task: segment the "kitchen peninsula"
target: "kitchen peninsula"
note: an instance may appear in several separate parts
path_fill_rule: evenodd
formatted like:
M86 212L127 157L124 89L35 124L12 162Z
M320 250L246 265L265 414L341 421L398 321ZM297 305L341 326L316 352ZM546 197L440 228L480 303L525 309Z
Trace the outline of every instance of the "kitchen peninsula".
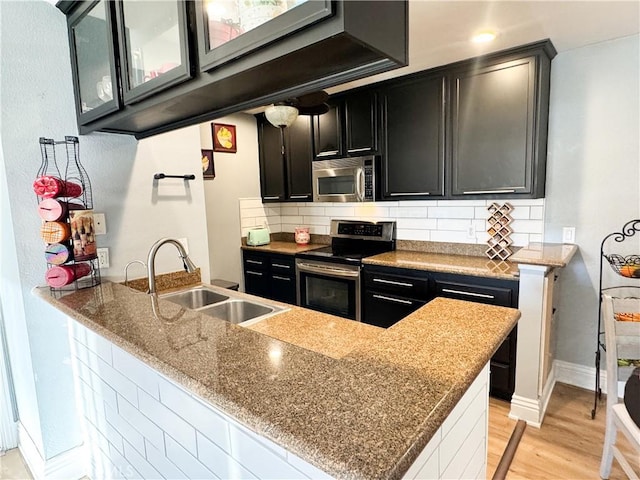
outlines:
M107 281L99 286L59 297L42 288L34 293L70 317L78 384L88 385L82 395L90 431L99 430L101 418L93 419L96 398L105 404L96 410L106 412L107 432L133 430L132 440L115 435L115 440L96 434L91 441L115 464L135 457L141 447L147 454L133 467L151 472L178 468L187 477L197 477L216 468L229 468L218 474L228 477L279 477L400 478L427 475L484 477L486 461L487 362L520 317L517 310L442 298L437 298L387 330L292 306L288 310L245 329L159 299L155 306L150 296ZM473 433L480 445L469 452L463 442L451 449L450 440L471 438ZM455 453L459 451L466 464L456 464ZM248 445L252 444L264 454L261 459ZM173 412L183 406L184 420ZM465 414L478 414L467 424Z

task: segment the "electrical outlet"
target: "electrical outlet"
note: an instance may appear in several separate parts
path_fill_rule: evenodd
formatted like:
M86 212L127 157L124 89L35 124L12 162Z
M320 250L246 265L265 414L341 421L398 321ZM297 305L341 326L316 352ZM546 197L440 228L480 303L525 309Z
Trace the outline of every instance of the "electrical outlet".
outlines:
M106 226L105 214L101 213L95 213L93 214L95 234L98 235L102 235L107 233Z
M100 268L109 268L109 249L107 248L97 248L97 254Z
M575 242L575 227L563 227L562 232L562 242L568 244L574 244Z
M470 238L475 238L475 234L476 234L475 230L475 226L472 222L467 228L467 237Z

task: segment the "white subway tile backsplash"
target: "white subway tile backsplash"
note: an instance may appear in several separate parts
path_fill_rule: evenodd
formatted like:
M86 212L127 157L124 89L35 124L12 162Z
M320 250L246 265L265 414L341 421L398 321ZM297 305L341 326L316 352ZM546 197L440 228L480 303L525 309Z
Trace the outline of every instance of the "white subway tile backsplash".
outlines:
M281 223L284 224L296 224L300 225L303 221L303 217L301 216L293 216L283 215L281 218Z
M140 390L140 411L147 417L177 441L192 454L196 455L196 447L195 428L167 407L149 395Z
M389 210L389 216L397 218L399 220L402 218L422 218L426 219L427 217L428 210L426 206L412 207L391 207Z
M161 479L162 475L135 449L130 444L125 441L124 444L124 456L136 470L141 474L141 478L146 479Z
M487 219L489 215L489 213L486 207L475 207L474 210L474 218L479 219Z
M174 464L190 479L209 479L216 478L215 475L191 454L183 448L174 440L171 437L167 436L165 441L166 447L166 454L169 460Z
M101 430L104 434L109 443L115 448L122 454L124 453L123 446L123 440L120 434L112 425L107 422Z
M118 395L118 413L132 426L148 440L160 449L164 449L164 440L162 430L138 410L138 409L128 402L122 397Z
M217 476L222 479L248 479L258 478L244 468L226 452L198 432L197 436L198 452L198 459Z
M476 207L487 206L487 202L484 200L437 200L437 207Z
M544 218L544 206L531 206L530 209L530 219L533 220L543 220Z
M509 236L513 242L513 246L524 247L525 247L530 243L529 240L529 234L523 233L513 233Z
M304 225L312 225L323 226L328 227L330 224L328 217L320 216L305 216L304 215L303 220Z
M471 241L467 236L467 231L458 231L439 230L435 231L430 231L430 241L442 242L461 243L467 243Z
M343 219L341 218L349 219L355 217L355 211L354 207L349 206L347 207L338 205L329 206L325 207L325 215L331 219Z
M526 233L541 234L543 230L543 223L539 221L533 220L514 220L510 225L515 232L522 233Z
M250 228L255 226L256 217L242 217L241 220L241 227L244 228Z
M310 232L311 234L320 235L329 235L329 227L327 226L321 226L311 225L310 228Z
M260 198L240 198L239 200L240 208L244 209L251 208L262 208L263 206L262 199Z
M329 475L325 472L319 469L298 457L290 452L287 452L287 461L298 470L303 473L311 479L318 480L329 480L334 478Z
M544 197L539 199L508 199L497 201L495 202L500 203L508 203L515 207L520 206L540 206L544 205Z
M285 224L283 223L281 227L281 232L292 233L294 233L297 226L299 226L299 224Z
M263 445L255 440L238 428L232 425L230 428L231 432L231 440L232 456L249 470L264 479L296 479L307 478L302 472L294 468L283 459L275 454Z
M228 425L225 419L213 412L212 408L186 392L167 380L161 378L160 385L161 402L175 412L180 412L183 418L222 449L226 451L230 451L230 445Z
M111 460L114 465L122 474L127 480L135 480L144 478L130 463L127 459L110 445L109 456Z
M539 243L543 242L543 235L541 234L529 234L529 241L530 243L534 242Z
M444 231L448 230L453 231L462 231L467 232L472 225L475 229L475 224L472 220L462 219L437 219L437 229Z
M172 480L183 479L185 478L185 474L164 455L164 453L159 450L152 444L145 440L146 457L151 464L156 468L163 478Z
M470 219L474 218L475 210L473 206L464 207L450 206L442 207L439 206L435 207L429 207L429 218L448 219Z
M116 394L115 390L101 379L87 366L78 361L78 374L81 379L87 386L92 391L107 404L114 406L116 405Z
M431 231L429 230L400 229L399 229L398 228L397 237L400 239L406 240L421 241L430 241Z
M159 400L158 383L158 377L156 373L136 358L115 346L113 348L113 364L114 368L121 372L134 383L140 387L153 397Z
M118 431L120 435L142 454L144 455L145 450L144 439L142 435L112 408L107 406L105 410L106 419L109 424Z
M517 206L519 207L514 207L514 209L509 214L512 219L529 220L530 216L530 207L526 206Z
M303 207L299 207L299 215L308 216L324 216L325 214L325 208L321 206L318 206L306 205Z
M369 217L374 218L385 217L389 217L389 207L382 203L374 203L368 204L362 203L364 204L360 204L354 208L354 215L357 217Z
M98 363L98 368L95 372L120 395L121 395L133 405L138 405L138 399L137 388L134 383L112 367L100 359Z
M285 216L286 215L291 215L295 216L299 215L299 207L296 206L294 207L286 205L282 205L280 211L281 209L281 215Z
M398 230L414 229L421 230L432 230L437 228L437 220L433 219L421 218L397 218L397 226Z
M262 208L250 208L244 209L245 208L241 209L241 215L244 217L266 217L267 213L266 209Z

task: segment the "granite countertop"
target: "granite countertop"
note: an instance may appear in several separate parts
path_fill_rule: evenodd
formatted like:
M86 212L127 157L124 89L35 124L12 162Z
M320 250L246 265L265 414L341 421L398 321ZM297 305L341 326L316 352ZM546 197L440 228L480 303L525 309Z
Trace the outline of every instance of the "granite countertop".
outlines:
M59 296L46 288L35 288L34 294L207 400L257 433L268 438L333 476L341 478L400 478L424 447L515 324L521 314L513 309L441 298L434 300L386 330L296 307L248 328L237 326L193 311L118 284L105 282L98 286ZM252 297L234 291L233 296Z
M248 250L253 250L292 255L303 252L328 246L324 244L315 244L311 243L304 245L299 245L294 242L284 241L273 241L268 244L261 246L251 246L243 244L241 249Z
M519 273L517 265L511 262L491 260L485 257L421 252L413 251L397 250L362 259L365 264L439 272L505 279L512 280L518 277Z
M526 264L539 265L560 268L564 268L570 261L578 249L577 245L571 244L537 243L531 243L526 247L521 249L510 257L509 261L518 264Z

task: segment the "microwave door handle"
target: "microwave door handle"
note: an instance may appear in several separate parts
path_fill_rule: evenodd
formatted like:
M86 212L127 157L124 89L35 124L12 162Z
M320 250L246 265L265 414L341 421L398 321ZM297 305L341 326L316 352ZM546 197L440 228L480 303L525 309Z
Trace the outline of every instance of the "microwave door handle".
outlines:
M364 199L364 191L365 175L364 170L363 168L359 168L358 167L356 177L357 175L356 184L356 194L358 198L358 201L363 201Z

